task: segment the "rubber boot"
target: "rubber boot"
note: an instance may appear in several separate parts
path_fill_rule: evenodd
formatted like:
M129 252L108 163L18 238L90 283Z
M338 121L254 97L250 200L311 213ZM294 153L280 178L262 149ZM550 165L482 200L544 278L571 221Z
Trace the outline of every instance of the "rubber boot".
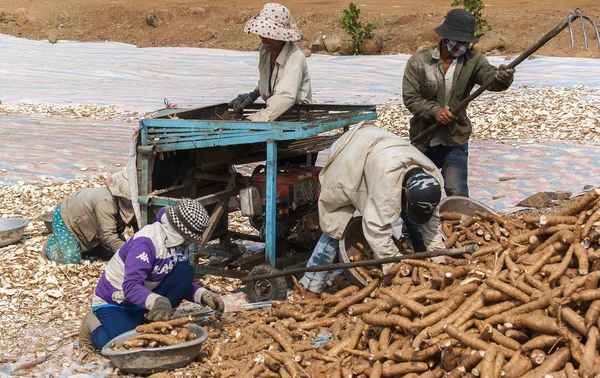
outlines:
M95 349L91 337L92 332L101 325L101 323L95 314L90 310L84 317L81 325L79 331L79 336L78 338L80 346L93 350Z

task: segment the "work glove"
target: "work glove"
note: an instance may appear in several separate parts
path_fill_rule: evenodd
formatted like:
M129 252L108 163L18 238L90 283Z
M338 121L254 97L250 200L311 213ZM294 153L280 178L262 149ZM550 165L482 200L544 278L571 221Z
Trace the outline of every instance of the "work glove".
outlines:
M496 80L501 83L509 87L512 83L515 71L515 69L509 68L508 69L505 65L501 64L498 68L495 77Z
M215 310L219 316L224 312L224 308L225 306L223 301L220 295L208 290L204 290L201 295L200 300L198 303L202 305L207 306Z
M259 96L259 94L255 91L248 93L244 94L240 94L233 100L227 104L232 108L235 113L242 113L243 109L252 104L256 101Z
M171 316L174 311L168 298L160 296L155 301L153 306L145 316L146 319L150 321L162 321L170 319Z

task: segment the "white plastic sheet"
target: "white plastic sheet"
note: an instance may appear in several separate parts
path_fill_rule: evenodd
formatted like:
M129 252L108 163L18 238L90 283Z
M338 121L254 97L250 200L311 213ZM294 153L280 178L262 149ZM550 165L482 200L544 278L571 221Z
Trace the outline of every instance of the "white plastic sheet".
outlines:
M252 91L258 79L258 53L211 49L166 47L154 48L137 48L132 45L108 42L88 43L61 41L55 44L0 35L0 73L2 80L0 87L0 100L4 102L24 102L62 104L69 102L74 104L91 103L102 105L116 105L120 108L143 112L162 108L164 98L181 107L212 104L231 100L239 93ZM308 60L315 100L319 102L366 103L401 102L401 87L403 71L409 55L377 56L334 56L313 54ZM539 85L568 86L583 84L592 87L600 87L600 63L597 59L539 57L524 62L519 66L514 85ZM490 57L492 64L506 63L503 57Z

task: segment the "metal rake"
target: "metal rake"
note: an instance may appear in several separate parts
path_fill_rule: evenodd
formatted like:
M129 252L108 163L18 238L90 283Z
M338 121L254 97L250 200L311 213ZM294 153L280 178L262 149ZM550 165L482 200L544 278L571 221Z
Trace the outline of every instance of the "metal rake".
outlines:
M598 44L600 49L600 34L596 25L594 21L588 16L583 15L583 14L579 8L576 8L569 16L568 21L568 25L571 42L572 49L575 50L575 43L574 39L572 26L572 22L578 18L580 19L582 31L583 31L585 51L589 51L588 40L586 28L585 23L586 19L590 24L592 29L595 33Z

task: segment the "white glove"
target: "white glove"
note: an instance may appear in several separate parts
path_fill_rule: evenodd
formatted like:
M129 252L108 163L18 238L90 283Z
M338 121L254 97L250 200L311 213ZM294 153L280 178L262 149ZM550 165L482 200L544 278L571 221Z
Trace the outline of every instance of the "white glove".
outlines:
M227 104L232 108L235 113L242 113L243 109L252 104L256 101L259 96L257 92L254 91L249 93L244 94L240 94L233 100Z

